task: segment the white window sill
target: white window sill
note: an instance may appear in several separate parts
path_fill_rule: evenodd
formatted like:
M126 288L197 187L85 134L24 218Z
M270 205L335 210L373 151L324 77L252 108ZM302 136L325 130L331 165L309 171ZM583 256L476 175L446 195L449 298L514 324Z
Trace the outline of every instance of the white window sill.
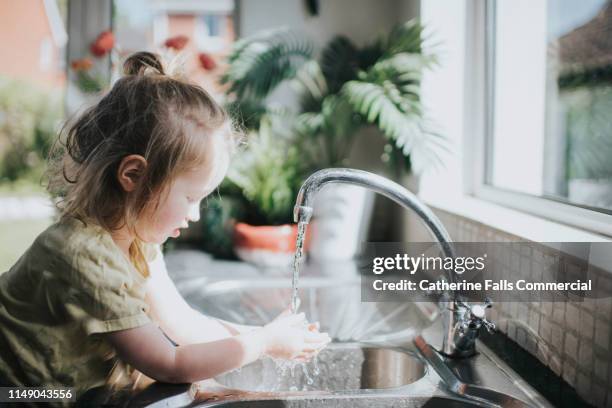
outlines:
M483 224L495 229L535 242L612 242L610 238L574 227L569 226L528 214L480 199L463 195L448 197L427 196L420 196L425 203L435 208L464 217Z

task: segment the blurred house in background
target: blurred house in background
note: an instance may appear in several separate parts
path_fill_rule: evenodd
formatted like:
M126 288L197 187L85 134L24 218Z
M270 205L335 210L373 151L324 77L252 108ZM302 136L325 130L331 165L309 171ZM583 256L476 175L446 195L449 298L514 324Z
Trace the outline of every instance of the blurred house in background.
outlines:
M47 150L64 116L63 103L67 80L66 53L68 38L66 27L68 0L25 0L21 1L0 1L0 93L0 273L8 269L30 244L35 236L52 222L53 208L41 185L40 180L44 167Z
M153 51L162 49L167 40L179 37L188 39L181 51L186 57L185 70L189 78L215 94L222 92L217 79L223 70L223 60L229 52L235 39L234 20L234 0L199 1L195 0L172 0L138 1L116 0L115 7L114 25L117 41L121 48L121 55L125 56L133 52L145 49Z
M65 49L68 39L60 7L65 7L66 1L59 2L55 0L26 0L22 1L0 1L0 38L2 39L0 47L0 75L9 78L25 80L46 88L62 88L65 84L66 79L65 66Z
M554 145L566 147L552 158L548 174L544 174L545 192L554 196L565 197L571 201L594 207L612 208L612 140L605 136L612 134L612 126L609 120L612 104L612 2L606 2L591 19L550 42L548 51L550 68L557 80L557 86L551 86L548 92L556 92L558 100L551 107L555 111L556 117L552 118L550 125L553 131L548 134L547 145L552 149Z

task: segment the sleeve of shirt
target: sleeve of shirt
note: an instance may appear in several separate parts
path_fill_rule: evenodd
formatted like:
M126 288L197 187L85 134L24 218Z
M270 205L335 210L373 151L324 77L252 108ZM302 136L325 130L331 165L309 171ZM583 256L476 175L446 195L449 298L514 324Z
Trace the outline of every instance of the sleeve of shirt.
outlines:
M99 245L93 250L84 250L75 255L73 263L74 267L71 276L72 283L71 292L66 303L66 309L73 319L79 323L87 335L123 330L143 326L151 321L148 315L148 306L145 300L145 279L129 264L128 260L115 250Z

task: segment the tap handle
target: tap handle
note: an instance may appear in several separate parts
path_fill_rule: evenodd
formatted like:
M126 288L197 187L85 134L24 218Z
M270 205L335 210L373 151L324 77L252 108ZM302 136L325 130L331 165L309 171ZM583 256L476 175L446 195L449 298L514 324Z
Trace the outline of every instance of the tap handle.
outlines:
M486 298L484 303L470 306L470 320L479 327L484 327L489 333L493 333L496 328L495 324L486 319L486 309L492 307L492 303L490 299Z
M488 333L493 333L496 331L496 327L495 323L491 322L486 319L482 319L482 326L484 326Z
M469 328L477 329L484 327L489 333L493 333L496 328L495 324L486 319L486 309L491 308L492 306L492 301L487 296L483 303L470 304L464 301L460 300L457 303L461 310L462 317L459 319L458 326L459 331L463 333Z

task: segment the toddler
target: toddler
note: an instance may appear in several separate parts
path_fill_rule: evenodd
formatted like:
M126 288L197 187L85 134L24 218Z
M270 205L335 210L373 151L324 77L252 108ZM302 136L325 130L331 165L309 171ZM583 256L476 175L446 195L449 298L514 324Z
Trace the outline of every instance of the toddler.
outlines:
M182 78L167 74L159 57L152 53L140 52L130 56L124 63L124 75L98 103L84 112L74 123L64 129L50 156L49 191L58 198L59 221L40 234L12 268L0 276L0 386L63 386L75 388L77 396L94 387L104 385L118 362L125 363L155 380L176 383L188 383L212 377L252 362L264 356L286 359L308 360L330 341L328 334L318 332L318 325L307 323L303 314L284 313L263 327L239 325L207 317L192 309L181 296L168 276L159 246L170 236L177 237L190 221L198 221L201 200L217 187L225 175L235 142L229 118L206 91Z

